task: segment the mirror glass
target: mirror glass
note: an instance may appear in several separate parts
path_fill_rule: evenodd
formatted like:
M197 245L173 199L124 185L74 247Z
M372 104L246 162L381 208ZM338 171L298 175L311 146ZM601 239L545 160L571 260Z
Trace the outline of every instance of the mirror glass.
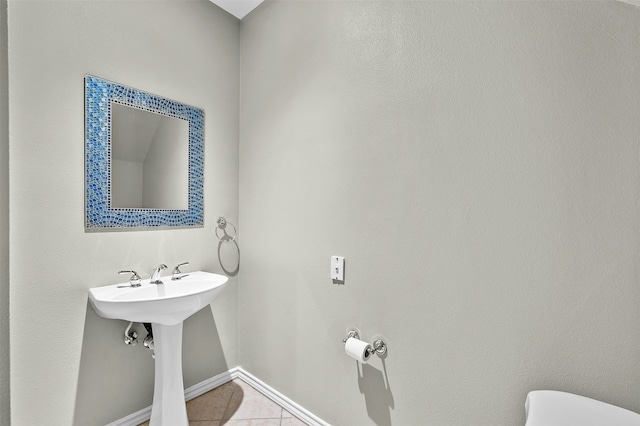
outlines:
M204 111L194 107L156 95L92 76L85 76L85 231L131 230L136 228L153 229L203 226Z
M112 142L111 159L111 208L121 208L188 209L188 124L186 120L167 116L112 102L111 109Z

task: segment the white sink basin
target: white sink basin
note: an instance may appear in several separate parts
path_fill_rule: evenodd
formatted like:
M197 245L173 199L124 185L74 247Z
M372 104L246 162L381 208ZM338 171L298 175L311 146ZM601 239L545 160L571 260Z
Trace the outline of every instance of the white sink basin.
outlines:
M188 421L185 403L182 370L182 333L184 320L209 304L225 286L228 278L221 275L201 271L189 273L179 280L173 280L169 277L162 277L163 284L151 284L147 278L140 287L132 287L126 283L90 288L89 298L96 312L104 318L151 323L153 331L155 362L155 376L153 401L150 426L188 426Z
M128 321L154 323L166 325L174 325L180 323L190 316L211 303L227 282L228 278L221 275L199 271L186 274L181 280L171 280L171 277L162 277L163 284L150 284L148 280L143 281L141 287L130 287L128 282L119 284L90 288L89 295L91 302L96 312L102 317L112 319L119 319Z

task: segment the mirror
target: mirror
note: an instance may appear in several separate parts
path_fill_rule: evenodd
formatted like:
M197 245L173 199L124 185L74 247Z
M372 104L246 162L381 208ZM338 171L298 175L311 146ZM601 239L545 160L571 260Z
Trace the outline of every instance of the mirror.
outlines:
M95 77L85 76L85 230L90 231L145 229L154 229L203 226L204 112L200 109L145 92Z
M188 121L163 115L112 102L111 109L112 136L111 165L111 208L119 208L188 209Z

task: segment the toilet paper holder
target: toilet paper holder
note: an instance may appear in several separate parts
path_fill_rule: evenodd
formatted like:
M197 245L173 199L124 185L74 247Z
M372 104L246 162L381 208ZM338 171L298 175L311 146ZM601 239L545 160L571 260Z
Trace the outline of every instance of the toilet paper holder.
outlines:
M375 352L378 356L382 356L386 354L387 350L387 346L386 342L382 339L376 339L371 345L371 352L367 355L369 356ZM350 338L360 339L360 335L357 329L351 327L347 332L346 337L342 340L344 344Z

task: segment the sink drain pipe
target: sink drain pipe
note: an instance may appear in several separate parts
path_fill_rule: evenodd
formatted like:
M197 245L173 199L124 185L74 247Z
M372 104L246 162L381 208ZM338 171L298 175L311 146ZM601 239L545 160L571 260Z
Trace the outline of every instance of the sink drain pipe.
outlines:
M154 345L153 332L151 323L143 323L144 326L147 332L147 336L145 338L143 342L143 345L147 348L152 351L152 357L155 359Z
M151 323L143 323L144 326L147 332L147 336L143 339L143 345L147 348L152 351L152 357L155 358L153 333L152 327ZM128 345L134 346L138 343L137 336L137 332L131 329L134 323L135 322L130 322L126 328L124 334L124 342Z
M126 329L125 328L124 336L124 340L125 344L129 345L134 346L137 344L137 332L131 329L133 322L130 322Z

